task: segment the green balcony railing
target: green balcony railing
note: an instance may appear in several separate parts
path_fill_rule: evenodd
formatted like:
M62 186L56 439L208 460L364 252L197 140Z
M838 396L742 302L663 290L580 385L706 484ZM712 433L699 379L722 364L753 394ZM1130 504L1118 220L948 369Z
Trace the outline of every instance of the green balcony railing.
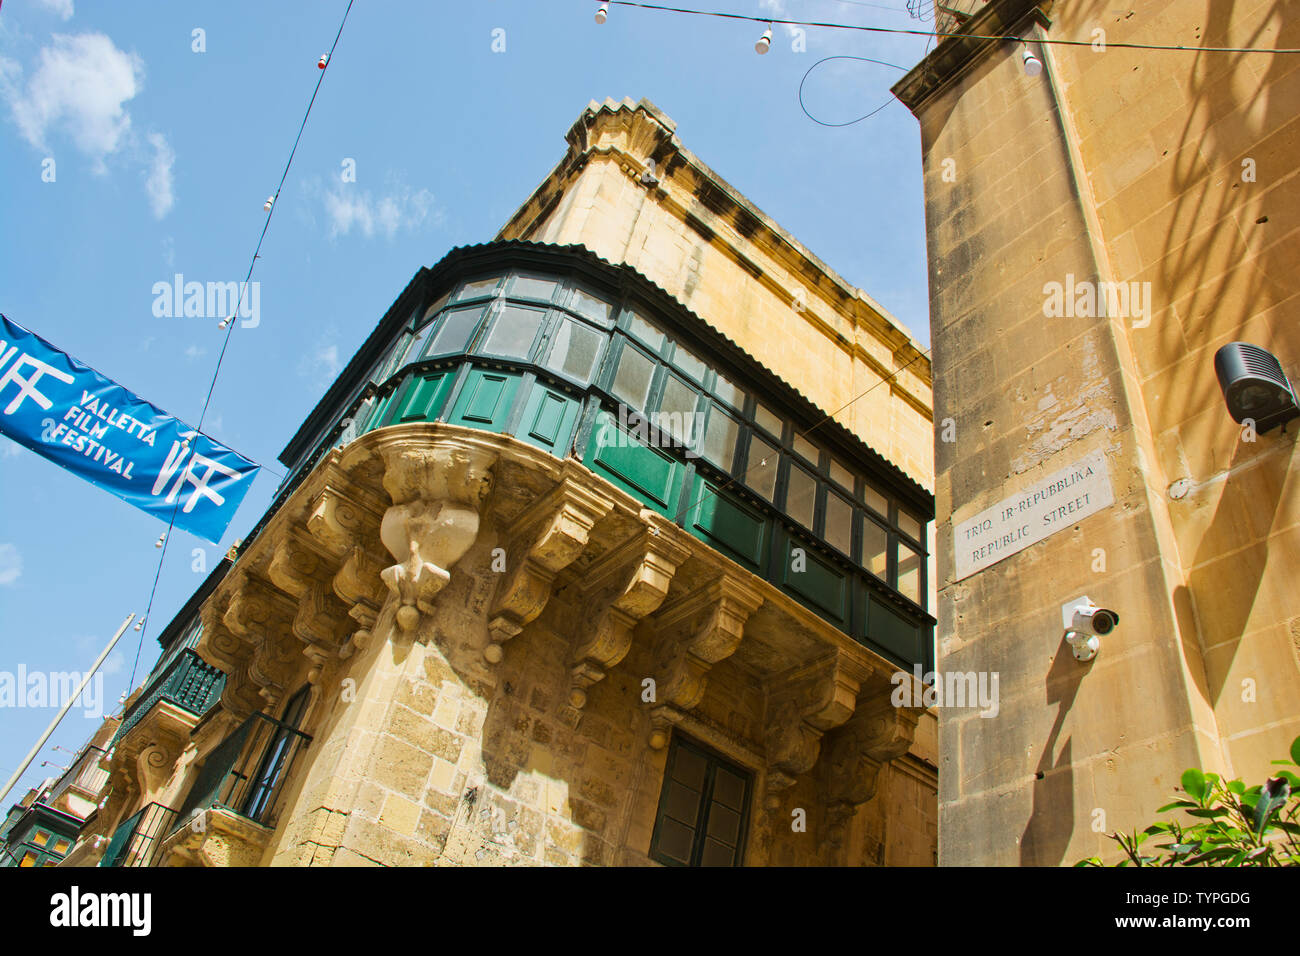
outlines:
M123 717L122 723L114 738L114 743L123 738L156 703L164 699L202 717L219 698L225 684L225 674L207 663L192 649L187 648L178 654L146 689L142 695Z
M161 838L169 831L171 822L176 818L176 811L158 803L151 803L119 825L99 863L100 867L146 867L151 865L161 843Z

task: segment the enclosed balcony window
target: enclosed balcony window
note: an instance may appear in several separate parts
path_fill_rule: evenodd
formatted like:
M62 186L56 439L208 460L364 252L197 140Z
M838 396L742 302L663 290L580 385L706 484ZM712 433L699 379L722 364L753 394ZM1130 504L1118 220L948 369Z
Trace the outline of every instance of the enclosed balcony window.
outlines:
M551 303L559 283L552 279L532 276L521 275L515 277L508 289L507 295L513 298L524 298Z
M738 411L742 411L746 397L745 392L720 374L718 374L712 390L715 396Z
M777 449L756 435L751 435L746 470L744 476L745 483L752 489L760 494L770 502L774 497L778 470L779 456Z
M464 301L469 299L493 295L500 282L500 276L488 278L465 283L455 297L455 301Z
M492 324L492 328L481 348L483 352L498 356L522 359L529 356L543 323L546 313L540 310L509 304L501 308Z
M630 334L644 344L653 352L657 353L662 349L665 337L664 332L637 312L633 311L629 314L628 329Z
M819 463L820 452L816 445L815 445L800 434L795 434L792 443L794 451L816 468Z
M660 428L665 428L679 439L688 444L693 444L696 437L696 421L695 416L697 401L697 392L675 375L667 375L662 397L659 404L660 419L658 423Z
M601 358L606 337L598 332L570 319L561 319L553 336L543 364L547 368L585 383L590 380Z
M791 464L787 489L785 512L808 529L812 529L816 501L817 483L815 477L797 465Z
M921 596L921 567L922 557L918 552L904 544L900 543L898 550L898 578L896 590L917 604L923 604Z
M852 472L835 459L830 459L829 472L830 478L842 488L852 494L855 487L855 478Z
M889 508L888 499L869 484L865 484L862 497L868 507L883 518L887 518Z
M760 402L755 406L754 421L771 435L779 440L782 436L783 423L780 417Z
M632 408L641 411L646 409L650 390L655 371L654 363L625 341L619 357L617 370L611 386L612 394Z
M823 539L846 556L851 554L853 511L850 502L833 492L827 492L826 503L825 528Z
M906 535L913 540L919 543L922 541L922 530L923 524L917 519L907 512L900 508L897 514L897 521L899 529Z
M870 518L863 515L861 520L863 529L862 555L861 563L864 568L882 580L887 580L889 537L888 531Z
M713 404L710 408L704 439L701 446L701 451L705 458L725 471L731 473L740 427L738 422L723 412L720 406Z
M424 350L423 357L464 352L474 332L483 313L483 308L480 306L450 311L441 318L429 346Z
M574 288L569 307L578 314L607 326L611 323L611 318L613 307L611 303L580 288Z
M678 344L673 350L672 364L692 379L698 383L703 383L707 365L696 356Z

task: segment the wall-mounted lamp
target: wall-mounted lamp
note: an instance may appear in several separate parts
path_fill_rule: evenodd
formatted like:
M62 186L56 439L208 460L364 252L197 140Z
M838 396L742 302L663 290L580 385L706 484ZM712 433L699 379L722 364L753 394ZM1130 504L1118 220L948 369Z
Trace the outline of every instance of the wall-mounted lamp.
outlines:
M1220 348L1214 356L1215 371L1231 417L1239 424L1252 419L1256 433L1263 433L1300 416L1295 393L1278 359L1265 349L1243 342L1232 342Z
M1023 68L1026 75L1032 77L1038 76L1042 72L1043 66L1042 62L1030 49L1027 44L1023 44L1024 47L1022 55Z

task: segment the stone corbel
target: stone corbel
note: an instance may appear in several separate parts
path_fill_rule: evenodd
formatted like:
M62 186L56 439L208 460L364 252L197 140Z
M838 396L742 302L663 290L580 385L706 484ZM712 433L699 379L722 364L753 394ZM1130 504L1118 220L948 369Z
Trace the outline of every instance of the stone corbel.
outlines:
M652 718L651 747L661 749L668 741L668 727L675 715L694 709L703 700L709 670L720 661L732 655L741 644L746 620L762 603L761 594L737 577L725 573L713 582L663 609L655 615L654 675L658 705Z
M449 569L465 554L477 536L480 521L479 508L491 488L495 453L470 445L446 444L431 447L407 442L381 448L385 468L383 482L394 504L385 511L380 526L381 541L398 563L384 569L380 577L399 602L396 618L401 629L410 632L418 626L421 613L433 613L433 599L450 580Z
M267 572L268 577L278 588L297 599L291 631L308 646L317 646L334 653L351 631L346 610L333 593L332 579L336 562L315 540L292 531L276 544Z
M883 696L870 705L861 707L847 723L836 731L829 743L824 772L826 795L828 841L836 847L842 844L848 822L860 807L872 799L876 791L880 771L885 764L907 753L912 744L922 709L895 707L888 696Z
M341 658L348 658L356 648L364 649L368 644L380 610L387 596L381 576L385 564L363 547L353 546L333 580L334 593L349 607L348 615L360 626L338 652Z
M818 663L800 673L786 676L782 686L774 691L769 701L765 739L768 769L765 805L772 810L780 803L780 792L794 785L798 777L812 769L816 763L823 735L829 730L846 722L853 713L861 684L867 675L864 668L855 666L847 656L838 654L830 660Z
M482 654L492 665L502 660L504 643L518 635L524 627L541 613L549 600L556 575L578 558L586 547L593 526L613 508L613 500L567 477L549 493L536 501L506 530L507 570L489 614L489 641Z
M569 725L576 727L587 700L587 690L623 659L630 648L636 623L657 609L666 597L676 568L689 556L690 551L672 540L674 527L656 513L645 510L640 515L648 525L641 533L599 559L588 569L581 587L583 604L593 611L591 627L576 640L570 661L570 689L567 701L560 708Z

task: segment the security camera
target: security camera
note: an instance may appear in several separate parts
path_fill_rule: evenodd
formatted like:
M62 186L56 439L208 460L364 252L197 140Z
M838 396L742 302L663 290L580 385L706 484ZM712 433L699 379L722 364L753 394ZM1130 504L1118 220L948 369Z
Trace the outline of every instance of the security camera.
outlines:
M1091 661L1099 651L1100 643L1099 638L1112 632L1119 622L1118 612L1100 607L1086 595L1062 605L1062 618L1066 642L1070 645L1074 657L1081 662Z

